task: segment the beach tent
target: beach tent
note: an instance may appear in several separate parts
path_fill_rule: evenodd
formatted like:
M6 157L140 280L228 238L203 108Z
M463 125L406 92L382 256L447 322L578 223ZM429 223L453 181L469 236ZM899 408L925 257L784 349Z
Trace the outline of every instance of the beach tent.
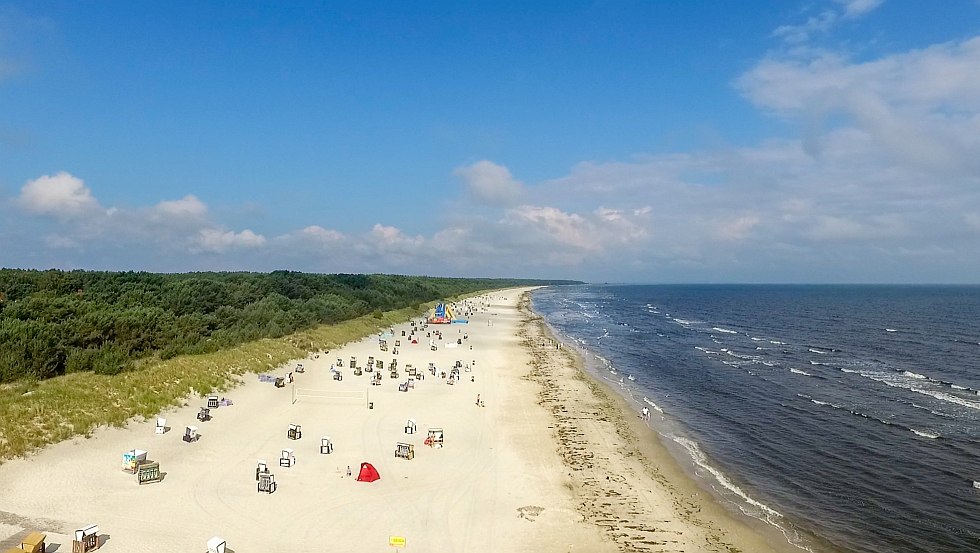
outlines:
M381 478L379 474L373 465L367 462L363 462L356 480L364 482L373 482Z
M444 303L438 303L432 310L431 308L427 321L432 324L450 324L454 316L452 310Z

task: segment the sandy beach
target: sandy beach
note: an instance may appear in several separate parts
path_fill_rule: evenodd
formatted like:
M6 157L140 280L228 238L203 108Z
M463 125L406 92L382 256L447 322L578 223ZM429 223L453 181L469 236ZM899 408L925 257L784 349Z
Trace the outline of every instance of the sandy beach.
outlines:
M378 335L269 371L277 377L293 371L295 382L280 389L252 374L227 395L234 404L213 409L210 422L194 419L205 399L193 396L182 409L162 414L172 430L163 435L154 434L155 421L134 422L122 429L98 429L92 436L55 444L34 455L0 464L0 544L9 548L25 531L38 530L48 533L48 551L70 552L72 530L96 523L104 536L101 551L205 551L207 539L219 535L233 552L370 551L388 550L390 537L403 537L406 551L480 552L523 551L567 552L658 551L779 551L792 549L768 542L698 489L655 439L639 439L647 429L625 402L612 396L582 372L580 361L568 349L558 349L540 321L518 307L525 290L508 290L468 300L477 310L465 325L429 325L416 344L409 344L410 322L393 327L387 353L380 350ZM135 476L121 470L122 453L135 448L145 450L166 475L162 482L138 486ZM369 355L384 362L381 385L371 385L372 372L356 377L347 365L353 355L363 367ZM266 460L279 488L272 494L257 492L255 471L259 459ZM370 483L355 480L362 462L371 462L382 478ZM429 428L444 430L444 448L431 448L424 443ZM406 391L399 391L409 364L425 375ZM398 441L414 445L413 460L394 457ZM191 444L181 440L185 425L197 425L201 438ZM278 466L282 448L295 449L295 466ZM458 361L464 366L455 385L442 376ZM320 452L320 436L329 436L335 449L327 455ZM329 368L342 358L343 380L335 380ZM301 439L287 439L289 424L301 425ZM397 358L400 377L390 378L388 364ZM417 432L406 435L406 420L417 420ZM431 362L437 368L435 376L425 370ZM305 373L295 373L296 363L304 364Z

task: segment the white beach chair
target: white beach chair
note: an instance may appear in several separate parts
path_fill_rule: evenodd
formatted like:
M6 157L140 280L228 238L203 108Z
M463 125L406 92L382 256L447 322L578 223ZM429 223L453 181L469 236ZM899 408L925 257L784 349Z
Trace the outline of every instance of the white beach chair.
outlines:
M208 553L226 553L226 540L216 536L211 538L207 542Z
M290 448L284 448L281 453L280 462L280 467L291 467L295 465L296 461L294 450Z
M72 552L83 553L99 548L99 539L98 535L99 529L98 525L93 524L74 531L74 541L72 545Z
M155 434L162 434L166 433L167 429L166 423L168 419L159 417L156 420Z

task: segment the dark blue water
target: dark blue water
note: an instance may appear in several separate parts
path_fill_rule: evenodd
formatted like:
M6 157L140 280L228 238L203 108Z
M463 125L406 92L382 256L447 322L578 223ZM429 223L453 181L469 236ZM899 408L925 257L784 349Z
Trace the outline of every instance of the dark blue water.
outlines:
M980 552L980 428L980 287L904 286L576 286L541 289L533 293L533 307L559 332L605 360L604 377L617 382L625 376L622 390L663 410L666 432L713 482L712 486L753 514L804 536L814 551L831 546L857 552Z

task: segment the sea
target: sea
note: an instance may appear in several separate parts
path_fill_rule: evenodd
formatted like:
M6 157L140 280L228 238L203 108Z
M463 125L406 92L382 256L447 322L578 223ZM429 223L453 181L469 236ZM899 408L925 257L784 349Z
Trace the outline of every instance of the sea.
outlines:
M640 407L650 408L652 425L685 467L730 507L778 530L802 550L865 553L980 552L980 286L716 285L579 285L547 287L532 293L532 305L563 341L576 345L588 361L589 370Z

